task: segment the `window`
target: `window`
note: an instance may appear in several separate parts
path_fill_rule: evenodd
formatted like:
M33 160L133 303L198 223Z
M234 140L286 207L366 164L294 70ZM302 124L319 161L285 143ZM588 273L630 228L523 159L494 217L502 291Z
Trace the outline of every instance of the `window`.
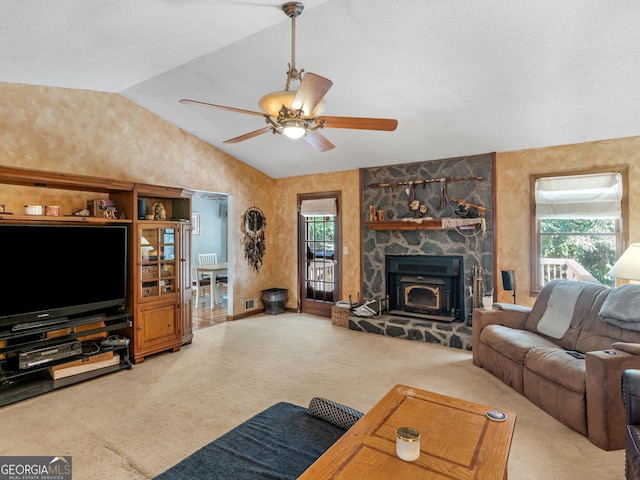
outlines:
M532 194L532 246L532 290L537 291L546 283L555 278L567 278L613 286L616 280L606 275L624 248L623 227L627 210L626 201L627 168L614 168L605 170L560 174L536 175L531 176Z

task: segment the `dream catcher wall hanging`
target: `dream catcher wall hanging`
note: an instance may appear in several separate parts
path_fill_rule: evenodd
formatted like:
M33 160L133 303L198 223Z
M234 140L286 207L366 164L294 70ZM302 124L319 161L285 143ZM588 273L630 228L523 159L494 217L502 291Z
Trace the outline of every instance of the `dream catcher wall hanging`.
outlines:
M243 230L245 235L244 240L245 257L250 265L258 272L262 264L262 260L266 250L265 238L266 220L262 211L258 208L254 206L246 210L244 214Z

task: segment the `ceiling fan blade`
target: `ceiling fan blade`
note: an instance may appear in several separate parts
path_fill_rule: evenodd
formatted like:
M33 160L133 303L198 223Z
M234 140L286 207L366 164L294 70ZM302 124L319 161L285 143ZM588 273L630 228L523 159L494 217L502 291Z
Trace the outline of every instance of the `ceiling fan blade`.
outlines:
M372 118L348 117L324 116L316 118L316 123L325 122L324 128L333 128L356 129L371 130L394 131L397 127L398 121L394 119Z
M252 111L219 105L198 101L196 100L182 99L178 101L184 104L188 104L209 107L233 112L253 115L265 117L269 117L265 113L261 112Z
M304 137L307 142L319 151L324 152L336 148L333 144L317 131L308 131Z
M305 73L301 82L298 90L291 105L291 110L302 110L305 116L310 116L313 111L334 83L331 80L312 73Z
M224 141L223 143L238 143L263 134L268 132L272 130L272 127L264 127L264 128L233 138Z

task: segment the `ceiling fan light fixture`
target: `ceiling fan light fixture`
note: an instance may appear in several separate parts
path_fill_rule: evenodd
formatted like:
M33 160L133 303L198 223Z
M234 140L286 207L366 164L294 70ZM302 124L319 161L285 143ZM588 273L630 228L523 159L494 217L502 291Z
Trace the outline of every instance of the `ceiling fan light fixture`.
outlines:
M306 126L304 123L297 120L291 120L283 122L282 126L283 128L282 133L289 138L294 139L298 139L304 136L306 132Z
M277 117L282 107L285 106L289 110L298 91L279 91L265 94L258 102L260 109L273 117ZM310 113L303 105L302 111L304 117L315 117L323 113L325 109L326 100L321 100Z
M304 6L299 2L289 2L282 5L282 9L287 16L291 18L291 60L284 90L268 93L258 101L261 111L253 111L187 99L180 100L181 103L202 105L217 109L263 117L268 126L224 141L223 143L238 143L269 132L295 139L304 138L311 146L324 153L336 147L318 131L326 128L394 131L398 123L396 119L322 116L326 104L324 97L333 84L330 79L308 72L303 75L304 69L298 70L295 65L295 19L302 13ZM299 81L298 91L291 91L291 81Z

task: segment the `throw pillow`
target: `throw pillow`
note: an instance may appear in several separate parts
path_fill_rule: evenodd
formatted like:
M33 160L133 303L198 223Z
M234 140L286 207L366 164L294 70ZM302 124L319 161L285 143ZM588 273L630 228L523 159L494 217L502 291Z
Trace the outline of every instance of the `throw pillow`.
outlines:
M311 401L307 410L308 414L324 420L346 430L355 424L364 414L347 406L321 397L314 397Z

